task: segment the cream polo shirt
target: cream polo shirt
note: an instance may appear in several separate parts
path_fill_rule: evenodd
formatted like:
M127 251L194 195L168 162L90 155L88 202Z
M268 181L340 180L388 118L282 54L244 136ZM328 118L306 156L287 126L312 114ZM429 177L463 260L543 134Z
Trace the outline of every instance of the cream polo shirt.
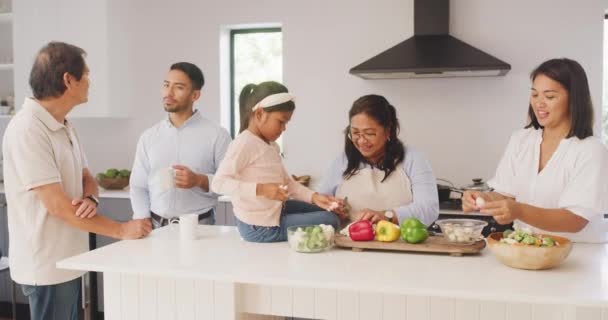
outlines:
M69 122L62 124L56 121L49 112L33 99L26 97L22 109L13 118L8 125L3 139L4 172L5 190L8 210L9 249L11 276L17 283L31 285L51 285L69 281L81 276L85 272L57 269L56 262L65 258L86 252L88 248L88 234L71 226L50 214L32 188L55 183L60 183L63 190L70 198L83 197L82 173L87 163L78 137Z
M607 225L603 217L608 211L608 150L597 137L591 137L581 140L575 137L563 139L541 172L538 172L542 131L530 128L517 131L513 134L496 171L495 177L487 183L498 192L514 198L518 201L534 206L549 209L565 209L588 220L587 226L578 233L554 233L535 228L519 220L514 220L514 228L519 229L527 229L536 233L551 233L566 237L576 242L604 243L608 242Z

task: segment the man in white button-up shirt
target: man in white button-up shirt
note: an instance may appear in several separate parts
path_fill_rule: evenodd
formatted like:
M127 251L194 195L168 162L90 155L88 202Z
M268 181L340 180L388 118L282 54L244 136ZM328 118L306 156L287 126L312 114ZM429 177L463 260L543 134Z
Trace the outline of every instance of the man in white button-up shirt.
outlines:
M168 113L168 117L143 133L138 142L136 155L130 180L132 205L135 219L151 217L154 227L160 227L167 224L169 219L178 217L182 214L197 214L201 224L213 224L218 195L209 190L213 176L224 156L231 138L227 130L202 116L200 111L193 109L193 104L199 99L204 82L203 72L195 65L184 61L172 65L163 84L162 93L164 108Z

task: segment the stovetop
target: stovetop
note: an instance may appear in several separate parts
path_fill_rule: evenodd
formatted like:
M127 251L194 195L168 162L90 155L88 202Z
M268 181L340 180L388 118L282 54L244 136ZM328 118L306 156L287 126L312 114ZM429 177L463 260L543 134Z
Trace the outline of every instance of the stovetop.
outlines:
M462 210L462 201L459 199L451 199L448 201L439 202L439 206L440 210Z

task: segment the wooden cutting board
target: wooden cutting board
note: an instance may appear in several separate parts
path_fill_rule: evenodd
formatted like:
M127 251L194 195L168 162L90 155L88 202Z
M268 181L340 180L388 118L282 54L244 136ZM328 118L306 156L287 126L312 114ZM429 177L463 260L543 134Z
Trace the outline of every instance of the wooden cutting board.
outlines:
M425 242L417 244L411 244L400 239L394 242L366 241L354 241L343 235L339 234L335 236L335 245L341 247L352 248L353 251L374 250L381 250L400 251L415 252L446 253L455 256L460 256L464 254L475 254L481 251L486 245L485 240L480 240L471 244L461 244L449 242L442 236L430 236Z

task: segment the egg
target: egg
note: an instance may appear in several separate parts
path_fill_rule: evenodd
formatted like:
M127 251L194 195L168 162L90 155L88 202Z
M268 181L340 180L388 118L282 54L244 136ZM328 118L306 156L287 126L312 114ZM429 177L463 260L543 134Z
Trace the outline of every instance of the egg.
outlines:
M483 198L479 197L477 197L475 201L475 203L478 208L482 208L485 204L485 200Z

